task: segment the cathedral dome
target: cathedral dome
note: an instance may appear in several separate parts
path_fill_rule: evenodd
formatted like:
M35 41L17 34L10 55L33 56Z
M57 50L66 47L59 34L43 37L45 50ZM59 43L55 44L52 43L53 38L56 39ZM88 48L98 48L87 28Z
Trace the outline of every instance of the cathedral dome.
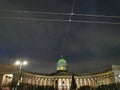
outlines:
M66 71L68 66L68 64L66 60L62 58L58 60L57 65L57 71Z

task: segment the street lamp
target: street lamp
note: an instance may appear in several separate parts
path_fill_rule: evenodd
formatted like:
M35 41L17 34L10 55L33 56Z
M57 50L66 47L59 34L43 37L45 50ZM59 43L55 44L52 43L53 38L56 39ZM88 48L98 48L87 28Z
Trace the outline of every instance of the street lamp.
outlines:
M17 60L15 63L15 65L19 65L19 75L18 79L17 86L19 86L21 81L21 72L22 66L27 65L29 63L25 60L26 61L21 60Z

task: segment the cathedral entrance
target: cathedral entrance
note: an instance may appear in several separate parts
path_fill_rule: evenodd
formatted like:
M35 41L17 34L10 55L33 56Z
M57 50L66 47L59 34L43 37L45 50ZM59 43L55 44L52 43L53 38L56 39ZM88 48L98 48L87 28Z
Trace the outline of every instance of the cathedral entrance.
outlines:
M63 81L60 82L59 80L58 86L58 90L69 90L68 87L68 85Z
M61 87L62 85L62 90L67 90L67 87L65 83L63 81L62 83Z

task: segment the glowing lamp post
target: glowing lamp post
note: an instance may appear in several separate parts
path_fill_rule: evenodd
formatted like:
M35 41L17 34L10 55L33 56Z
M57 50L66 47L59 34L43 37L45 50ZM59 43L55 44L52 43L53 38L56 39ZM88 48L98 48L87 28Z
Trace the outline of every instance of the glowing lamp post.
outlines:
M18 59L15 63L15 65L19 65L19 75L18 79L17 86L19 86L21 81L21 70L22 66L27 65L29 63L27 61L19 60Z

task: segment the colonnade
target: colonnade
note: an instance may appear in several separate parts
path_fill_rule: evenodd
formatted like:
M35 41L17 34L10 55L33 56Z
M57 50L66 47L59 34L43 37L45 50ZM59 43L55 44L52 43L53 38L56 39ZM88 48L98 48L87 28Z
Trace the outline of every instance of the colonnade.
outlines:
M34 85L41 86L52 86L52 78L48 77L44 77L43 75L43 77L29 76L23 76L22 79L22 83Z
M64 89L69 90L71 85L71 77L73 76L63 76L65 75L61 76L55 76L39 75L41 76L37 75L25 75L23 76L22 77L22 82L28 84L40 86L53 86L54 88L58 88L60 90L63 88L66 88ZM77 88L79 88L83 86L90 86L95 88L95 87L103 85L108 85L114 83L114 75L112 74L104 74L106 75L102 74L104 75L96 75L80 76L75 76L75 77Z
M90 76L92 77L81 77L83 78L79 77L81 78L77 77L76 80L77 88L79 88L83 86L90 86L95 88L95 87L103 85L108 85L114 83L114 77L106 76L92 76L94 77Z

